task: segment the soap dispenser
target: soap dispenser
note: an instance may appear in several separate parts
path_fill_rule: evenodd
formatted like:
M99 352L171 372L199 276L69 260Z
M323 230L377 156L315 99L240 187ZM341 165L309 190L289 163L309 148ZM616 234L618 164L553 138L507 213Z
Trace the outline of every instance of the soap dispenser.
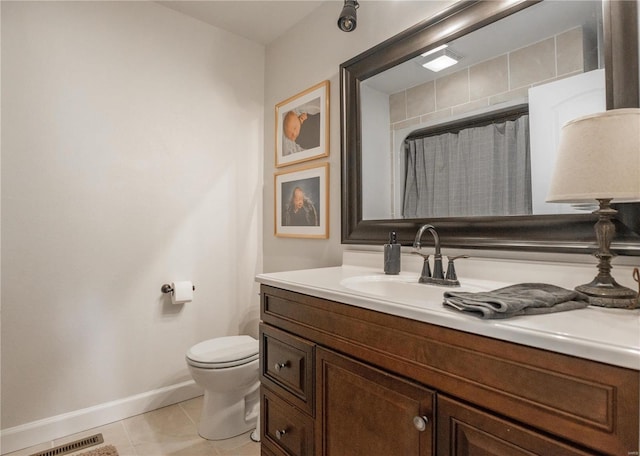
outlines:
M395 275L400 273L401 265L401 245L397 243L397 239L396 232L389 232L389 243L384 245L384 270L385 274Z

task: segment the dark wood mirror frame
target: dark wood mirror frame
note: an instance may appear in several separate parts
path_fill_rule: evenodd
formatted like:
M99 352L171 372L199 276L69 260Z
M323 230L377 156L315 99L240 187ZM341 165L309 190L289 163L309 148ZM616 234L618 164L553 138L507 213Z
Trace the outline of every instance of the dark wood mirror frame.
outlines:
M457 38L539 2L535 1L501 1L463 1L389 39L342 64L340 68L341 123L342 209L342 244L383 244L387 241L389 231L397 231L399 243L411 245L418 228L426 219L362 220L362 186L360 82L421 53L426 50ZM559 215L441 218L427 220L437 227L443 246L458 248L501 249L573 253L593 253L596 245L594 226L597 217L590 214ZM637 5L636 0L603 0L604 52L607 109L639 107L638 54L638 41L627 38L638 34ZM617 205L616 234L612 249L616 254L640 256L640 203Z

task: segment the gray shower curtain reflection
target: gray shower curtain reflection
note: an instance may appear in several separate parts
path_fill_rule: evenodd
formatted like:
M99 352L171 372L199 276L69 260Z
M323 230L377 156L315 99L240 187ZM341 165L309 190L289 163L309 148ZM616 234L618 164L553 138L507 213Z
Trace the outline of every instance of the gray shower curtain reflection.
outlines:
M531 180L528 114L517 119L484 126L467 128L454 133L446 133L414 139L409 139L405 142L407 163L403 209L403 217L408 218L525 215L532 214Z

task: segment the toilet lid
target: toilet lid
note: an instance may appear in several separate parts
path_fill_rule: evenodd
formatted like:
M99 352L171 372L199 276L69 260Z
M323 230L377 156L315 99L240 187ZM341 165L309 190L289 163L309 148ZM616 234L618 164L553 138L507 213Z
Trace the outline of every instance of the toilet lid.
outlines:
M257 359L259 355L259 341L249 336L244 335L240 336L230 336L211 339L198 343L189 349L186 356L190 364L194 366L208 368L217 368L230 367L242 365Z

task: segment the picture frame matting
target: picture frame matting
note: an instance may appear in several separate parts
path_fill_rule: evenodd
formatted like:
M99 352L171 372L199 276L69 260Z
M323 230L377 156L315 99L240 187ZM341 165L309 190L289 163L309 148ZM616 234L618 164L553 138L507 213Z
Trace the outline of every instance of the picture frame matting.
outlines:
M277 104L275 108L275 164L276 168L300 163L306 161L329 156L329 81L326 80Z
M318 164L279 172L274 174L274 193L275 197L274 212L274 234L278 237L327 239L329 235L329 163Z

